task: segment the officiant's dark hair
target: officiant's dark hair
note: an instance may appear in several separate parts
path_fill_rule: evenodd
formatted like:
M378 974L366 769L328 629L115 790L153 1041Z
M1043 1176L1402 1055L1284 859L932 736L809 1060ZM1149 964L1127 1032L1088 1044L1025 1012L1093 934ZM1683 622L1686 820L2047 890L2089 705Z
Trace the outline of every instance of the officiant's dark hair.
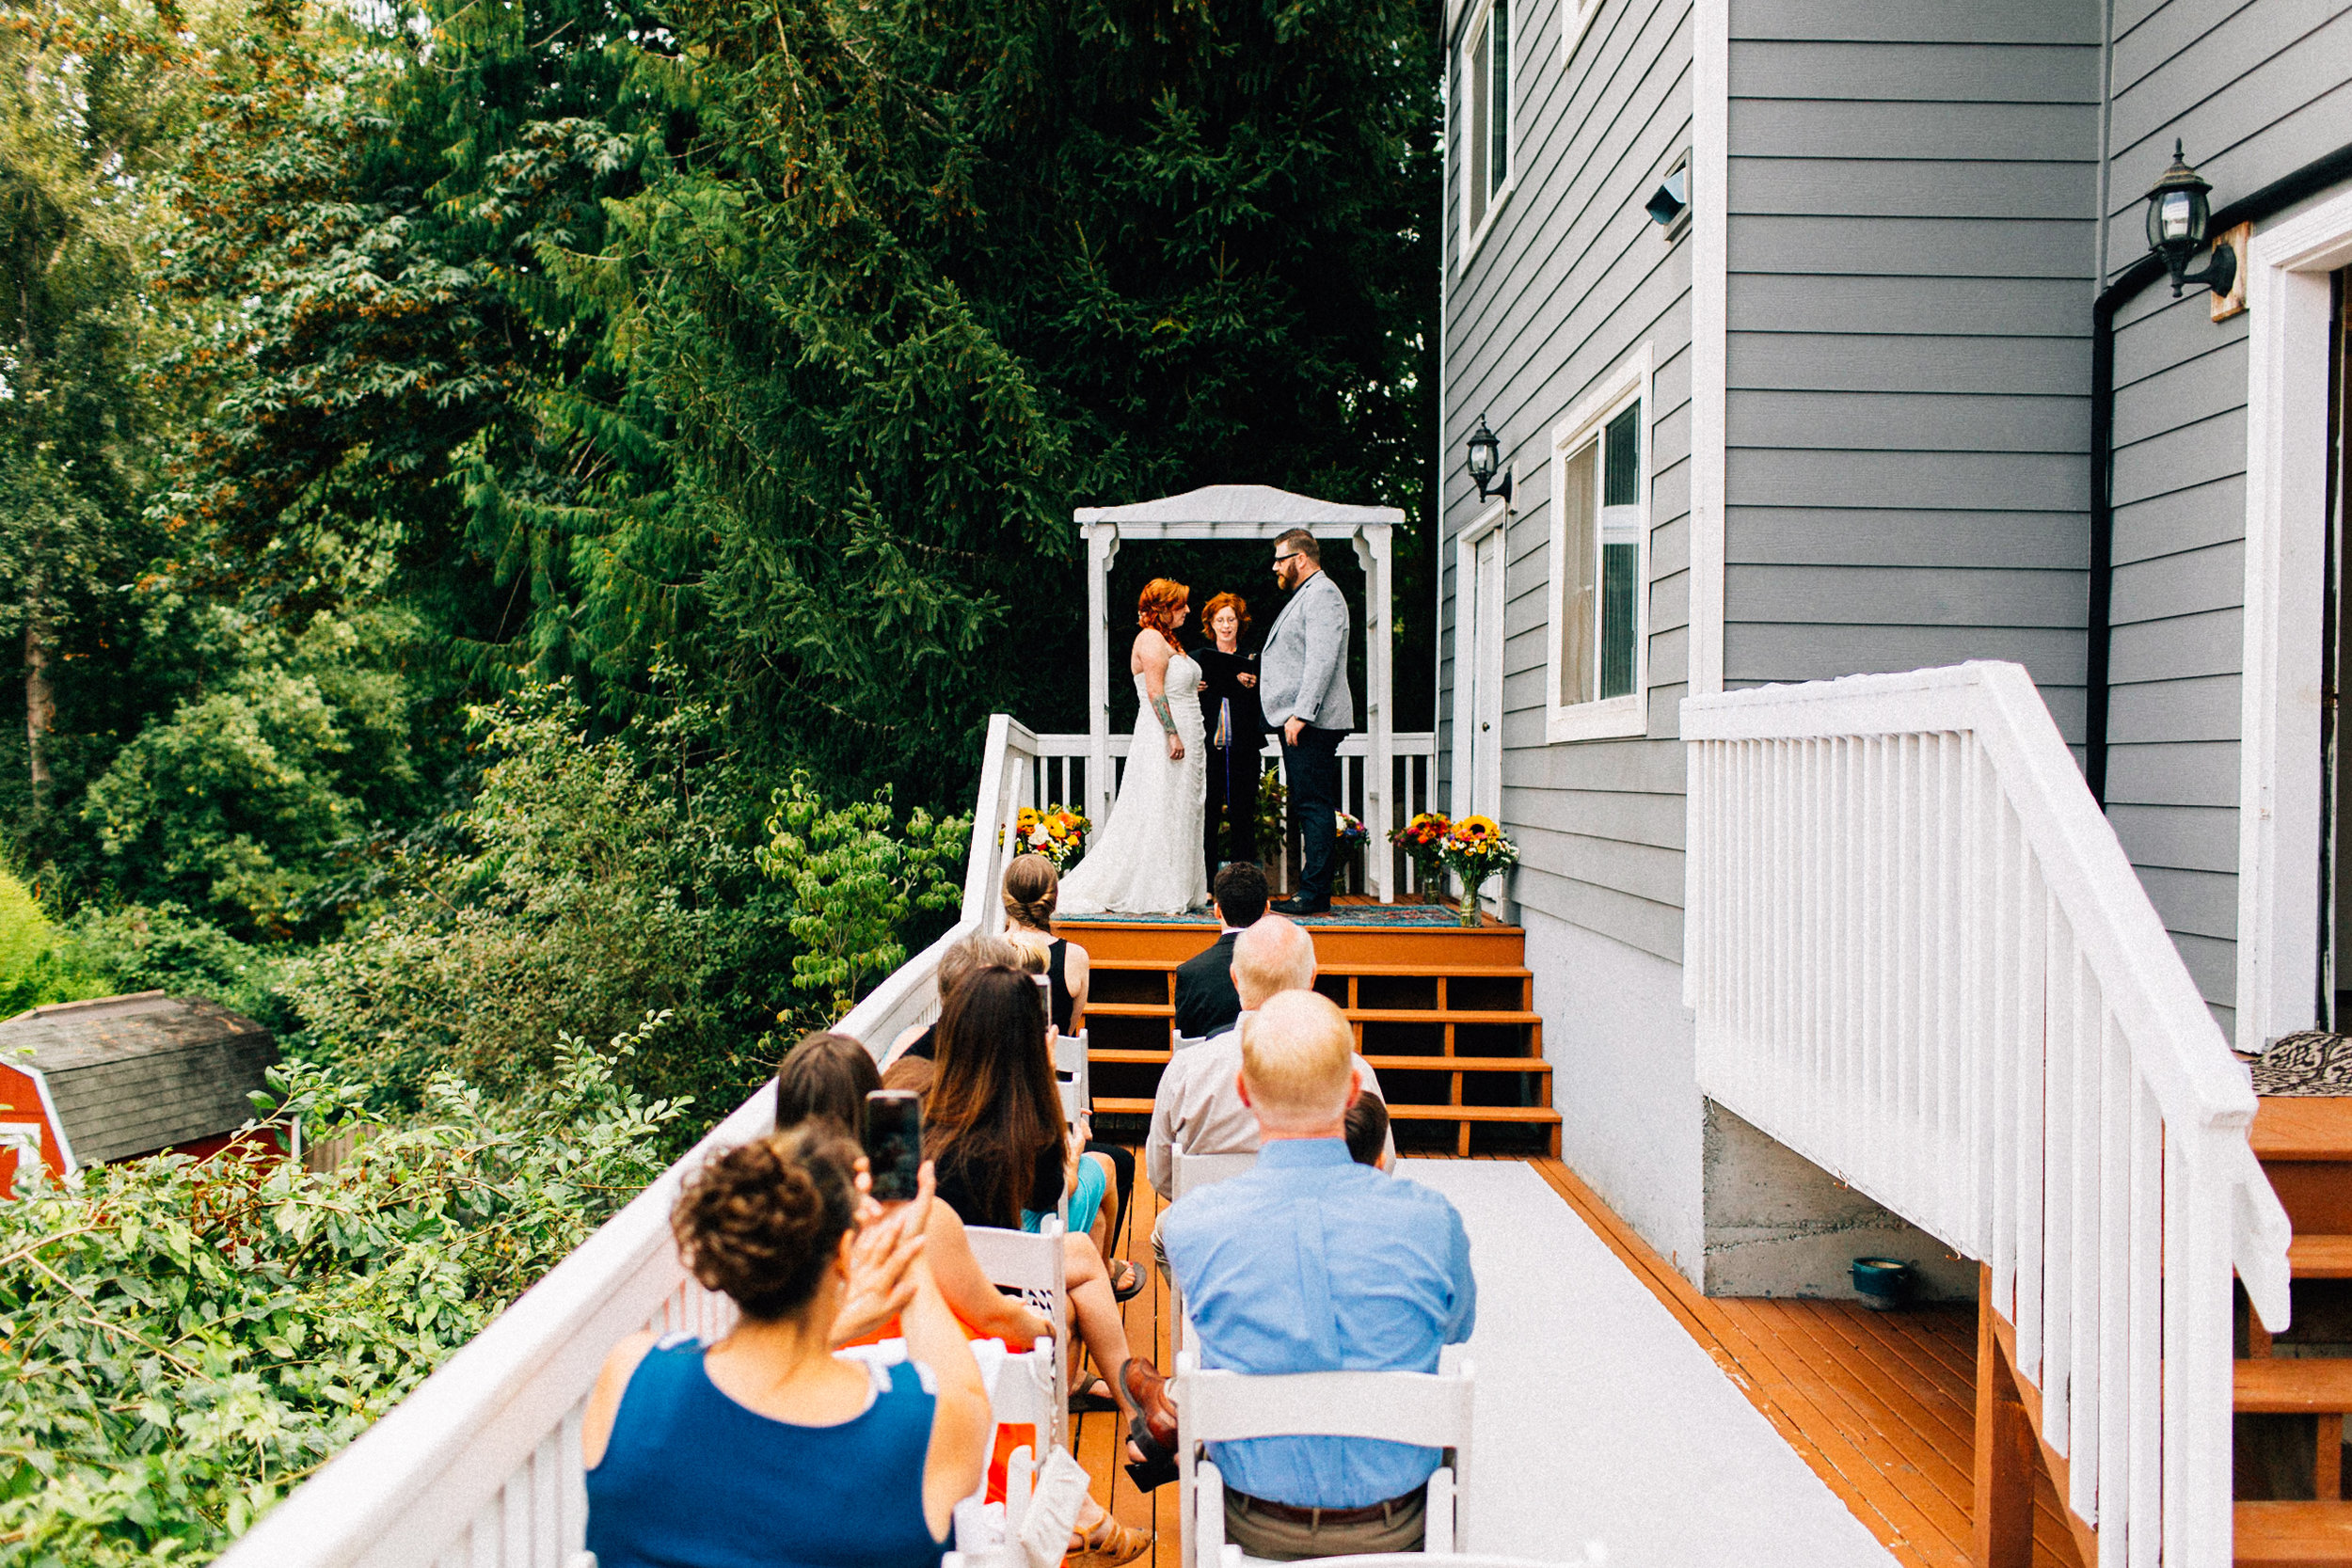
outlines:
M1309 531L1302 529L1294 529L1279 536L1275 542L1278 549L1287 545L1293 552L1303 555L1312 562L1320 565L1320 548L1318 541Z

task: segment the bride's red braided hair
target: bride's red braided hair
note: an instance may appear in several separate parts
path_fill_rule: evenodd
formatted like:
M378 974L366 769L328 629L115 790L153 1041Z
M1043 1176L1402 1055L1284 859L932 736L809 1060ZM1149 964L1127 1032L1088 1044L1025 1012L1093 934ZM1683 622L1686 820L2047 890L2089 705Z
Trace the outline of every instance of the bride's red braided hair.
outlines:
M1184 585L1168 578L1155 578L1147 583L1138 599L1138 626L1157 630L1178 653L1184 650L1174 624L1174 612L1188 603L1189 589Z

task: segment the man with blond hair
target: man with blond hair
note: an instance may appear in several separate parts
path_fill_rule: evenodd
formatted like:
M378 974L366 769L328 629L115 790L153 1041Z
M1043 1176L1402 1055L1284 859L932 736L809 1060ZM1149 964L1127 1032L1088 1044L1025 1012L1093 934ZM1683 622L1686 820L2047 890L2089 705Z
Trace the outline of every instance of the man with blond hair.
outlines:
M1262 1375L1336 1370L1438 1370L1441 1347L1469 1338L1477 1300L1466 1231L1452 1204L1434 1191L1354 1162L1343 1137L1347 1108L1362 1087L1344 1015L1320 993L1289 990L1265 1001L1243 1037L1239 1089L1258 1123L1261 1153L1254 1171L1188 1195L1166 1212L1161 1236L1190 1316L1203 1366ZM1228 1537L1251 1555L1284 1560L1414 1550L1422 1541L1426 1481L1442 1458L1437 1449L1371 1439L1295 1435L1210 1445L1223 1476ZM1165 1379L1140 1360L1121 1369L1122 1389L1155 1448L1172 1449L1176 1424Z
M1238 1089L1243 1055L1243 1037L1257 1009L1279 993L1312 990L1316 959L1311 937L1305 928L1278 914L1266 914L1243 930L1234 941L1232 974L1244 1009L1232 1030L1175 1054L1163 1071L1155 1097L1145 1153L1147 1178L1164 1197L1172 1194L1173 1150L1192 1155L1248 1153L1259 1148L1258 1123ZM1376 1073L1359 1054L1351 1062L1360 1075L1363 1092L1384 1098ZM1387 1142L1387 1156L1393 1159L1393 1139Z

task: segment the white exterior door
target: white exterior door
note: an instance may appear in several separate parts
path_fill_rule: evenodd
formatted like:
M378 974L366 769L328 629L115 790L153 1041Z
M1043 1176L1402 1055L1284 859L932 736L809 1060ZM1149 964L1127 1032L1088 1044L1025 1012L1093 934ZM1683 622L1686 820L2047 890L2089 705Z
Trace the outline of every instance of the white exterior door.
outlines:
M1498 527L1480 537L1474 546L1473 627L1471 639L1471 677L1469 809L1471 813L1500 819L1502 808L1504 529Z

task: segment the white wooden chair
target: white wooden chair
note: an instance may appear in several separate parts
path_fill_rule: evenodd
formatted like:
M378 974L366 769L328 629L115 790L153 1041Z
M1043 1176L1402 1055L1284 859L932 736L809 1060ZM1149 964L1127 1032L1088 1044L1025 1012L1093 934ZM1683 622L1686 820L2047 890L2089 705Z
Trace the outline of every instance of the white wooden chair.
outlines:
M1074 1130L1079 1117L1091 1108L1091 1086L1088 1032L1082 1030L1073 1035L1055 1035L1054 1049L1056 1075L1063 1101L1066 1124Z
M1172 1033L1171 1052L1181 1052L1194 1048L1206 1043L1213 1036L1187 1036L1181 1033Z
M1054 1337L1032 1352L1009 1357L999 1386L1015 1390L1007 1397L1021 1406L1021 1413L1007 1414L1008 1404L993 1400L999 1424L1034 1423L1040 1434L1040 1452L1056 1446L1067 1447L1068 1346L1071 1333L1062 1226L1058 1216L1048 1216L1038 1233L967 1226L966 1236L977 1262L997 1289L1019 1296L1054 1325ZM1034 1411L1025 1402L1028 1386L1041 1386L1041 1404ZM1013 1375L1015 1368L1029 1362L1022 1376ZM1029 1360L1042 1355L1043 1365Z
M1474 1371L1466 1360L1455 1372L1346 1371L1263 1376L1200 1369L1197 1350L1180 1354L1174 1394L1179 1418L1179 1514L1184 1568L1232 1568L1226 1547L1222 1477L1201 1445L1263 1437L1312 1435L1391 1440L1448 1450L1427 1483L1423 1555L1452 1555L1466 1539L1457 1503L1469 1476Z
M1171 1149L1171 1202L1182 1198L1187 1193L1253 1170L1257 1158L1256 1152L1200 1155L1188 1154L1180 1149ZM1188 1323L1180 1288L1174 1282L1171 1272L1169 1282L1171 1352L1181 1353L1186 1344Z

